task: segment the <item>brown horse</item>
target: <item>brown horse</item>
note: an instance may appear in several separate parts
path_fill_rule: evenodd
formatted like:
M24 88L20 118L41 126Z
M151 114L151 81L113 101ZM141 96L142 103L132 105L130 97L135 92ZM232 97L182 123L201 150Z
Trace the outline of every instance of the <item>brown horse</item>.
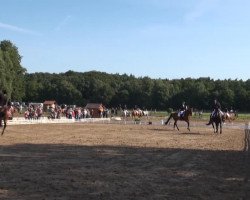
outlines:
M136 109L135 111L135 108L132 112L132 118L134 118L138 117L138 118L142 117L143 114L141 110L140 109Z
M0 126L2 126L2 119L4 124L3 129L1 135L3 135L7 125L7 121L9 117L9 111L7 106L3 106L5 107L0 108Z
M185 111L183 116L179 116L178 113L179 112L172 112L170 115L168 119L165 123L166 126L172 117L174 120L174 128L176 127L178 131L179 129L177 125L177 121L179 120L187 122L188 127L187 128L190 132L189 123L190 116L192 116L192 108L189 107L186 111Z

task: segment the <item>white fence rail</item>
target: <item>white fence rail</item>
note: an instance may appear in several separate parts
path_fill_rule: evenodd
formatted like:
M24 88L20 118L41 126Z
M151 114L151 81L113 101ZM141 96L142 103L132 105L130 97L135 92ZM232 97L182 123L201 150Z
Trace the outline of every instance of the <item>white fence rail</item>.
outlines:
M74 119L70 119L63 117L59 119L48 119L47 117L43 117L39 119L31 119L29 120L22 117L18 117L20 118L14 118L13 120L9 120L8 123L8 125L13 125L30 124L38 124L61 123L80 123L78 122L87 123L102 122L106 122L106 123L110 121L110 119L108 118L89 118L81 119L77 120L73 118Z

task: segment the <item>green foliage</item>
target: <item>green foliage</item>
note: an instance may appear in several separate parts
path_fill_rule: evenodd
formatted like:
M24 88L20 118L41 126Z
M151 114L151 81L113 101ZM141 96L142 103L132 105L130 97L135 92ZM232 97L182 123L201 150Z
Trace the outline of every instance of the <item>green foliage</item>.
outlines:
M60 104L64 103L69 104L85 105L90 102L97 103L102 103L109 107L117 107L126 105L128 109L137 106L141 108L146 108L149 110L164 110L169 112L173 110L178 110L183 101L194 108L206 110L210 110L215 97L221 102L223 108L231 108L244 112L250 111L250 80L245 81L239 80L215 80L208 78L190 79L192 78L170 80L166 79L152 79L148 77L141 77L137 78L132 75L109 74L101 72L93 71L82 73L71 71L59 74L39 73L28 74L25 69L21 65L21 56L19 55L17 47L7 40L0 42L0 89L6 89L10 98L16 100L43 102L45 100L55 100Z
M167 110L165 110L169 113L172 113L173 112L173 108L167 108Z
M218 98L221 103L223 108L232 108L242 111L250 111L249 102L250 97L249 86L249 81L235 80L225 80L199 79L185 79L173 80L151 79L147 77L137 78L133 76L103 73L94 71L83 73L68 71L69 72L58 74L41 73L27 74L25 76L26 83L25 86L26 90L25 101L37 101L41 102L47 99L53 99L60 103L83 105L90 102L100 102L107 106L112 107L122 106L126 105L129 109L136 105L141 108L166 110L170 111L168 108L172 110L177 110L184 101L194 108L209 110L211 109L214 98Z
M21 65L21 57L19 54L17 47L10 42L10 41L5 40L0 42L0 89L2 90L6 90L9 98L17 100L21 100L24 95L25 95L24 84L24 73L27 71Z

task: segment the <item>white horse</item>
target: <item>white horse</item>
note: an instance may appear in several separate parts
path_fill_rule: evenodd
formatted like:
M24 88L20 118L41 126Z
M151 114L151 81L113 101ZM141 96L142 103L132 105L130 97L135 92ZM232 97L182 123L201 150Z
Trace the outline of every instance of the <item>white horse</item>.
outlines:
M122 110L122 117L123 117L125 118L130 117L131 113L126 109Z
M143 116L147 116L148 118L149 114L149 111L147 110L143 110L145 111L141 111L143 112Z

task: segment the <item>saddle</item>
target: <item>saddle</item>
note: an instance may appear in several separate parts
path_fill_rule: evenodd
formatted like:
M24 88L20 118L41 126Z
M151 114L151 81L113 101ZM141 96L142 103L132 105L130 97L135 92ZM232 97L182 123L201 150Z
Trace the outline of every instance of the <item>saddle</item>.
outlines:
M218 110L216 111L215 111L212 117L214 118L215 117L223 116L224 113L222 111Z
M186 110L184 111L180 111L179 115L180 119L184 119L185 114Z

